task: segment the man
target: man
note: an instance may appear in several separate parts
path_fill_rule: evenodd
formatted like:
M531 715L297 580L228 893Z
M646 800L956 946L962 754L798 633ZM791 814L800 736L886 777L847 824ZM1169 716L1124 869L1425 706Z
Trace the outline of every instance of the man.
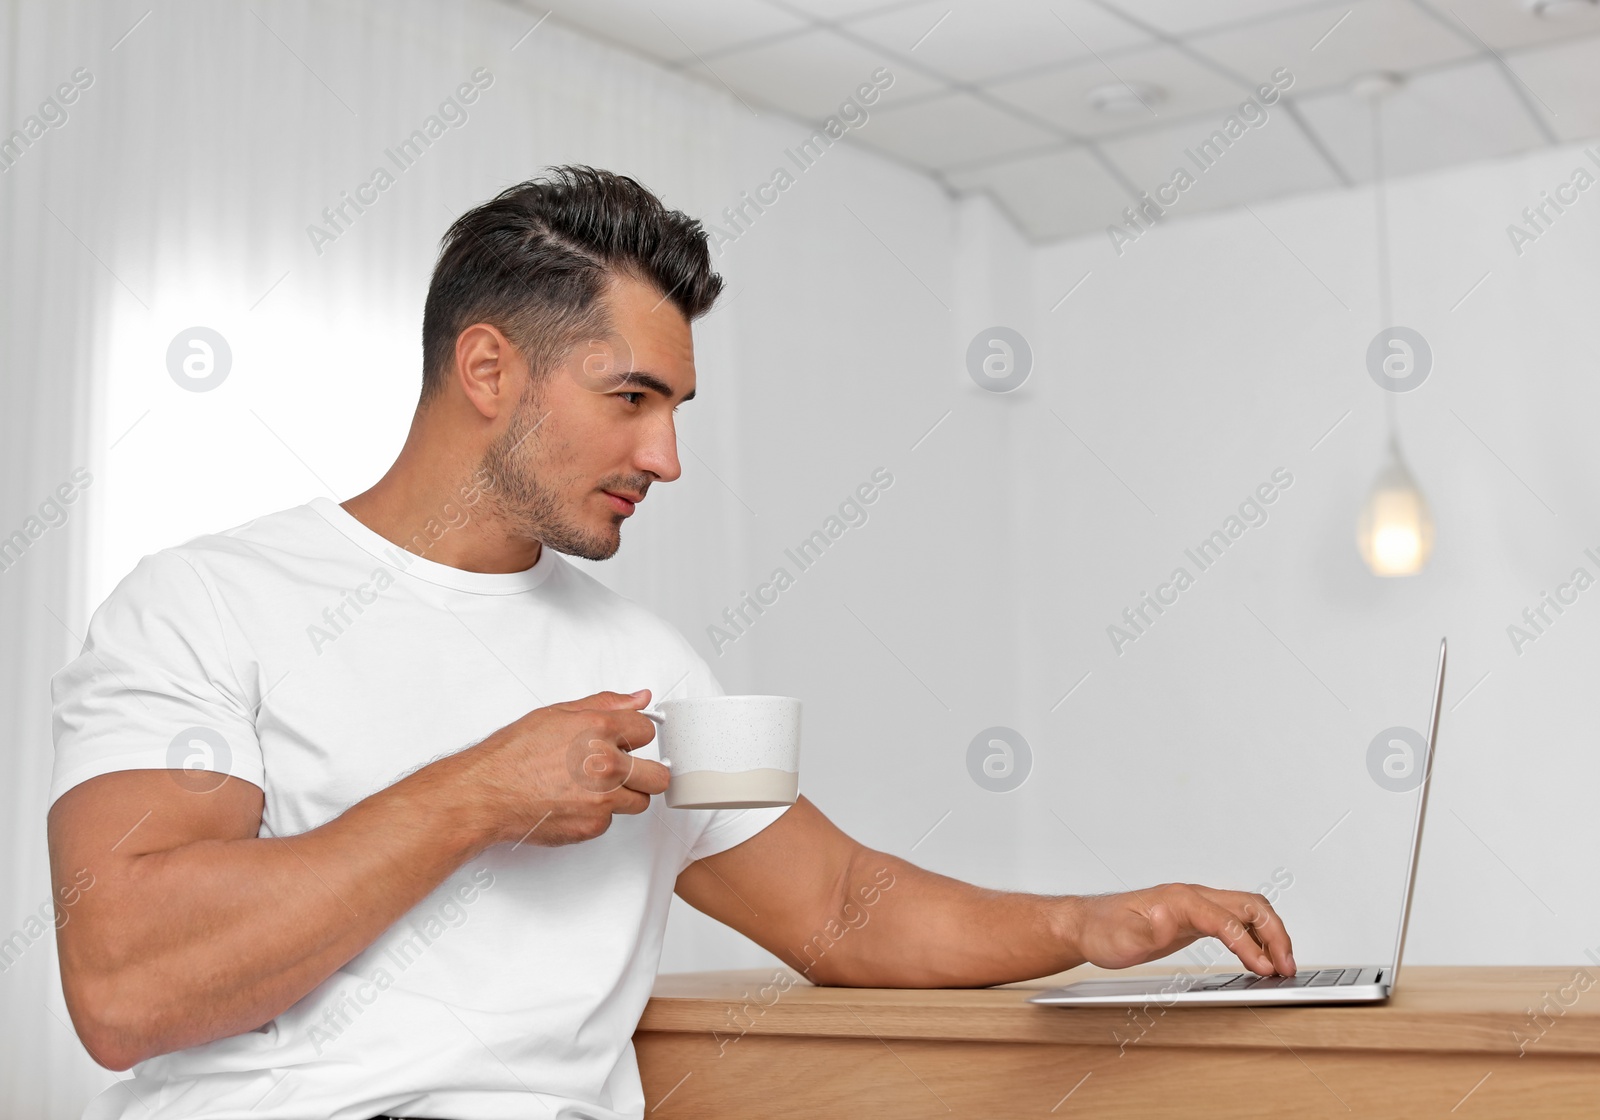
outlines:
M674 811L653 798L668 786L643 709L655 699L721 693L707 664L671 625L607 589L557 554L605 560L618 551L621 525L652 485L680 477L672 416L697 390L690 325L720 293L701 228L630 179L581 166L513 187L457 220L446 234L425 304L422 395L404 449L377 485L340 505L323 498L144 557L94 615L83 653L54 677L56 759L48 824L53 876L59 888L93 874L58 933L65 1000L84 1045L104 1067L138 1072L94 1101L87 1120L258 1117L639 1118L645 1107L630 1039L652 986L672 891L825 985L977 987L1045 975L1086 962L1124 968L1216 935L1258 974L1294 973L1289 935L1262 896L1174 883L1116 896L1057 897L989 891L928 872L846 837L804 796L789 808ZM868 896L872 917L818 956L805 949Z

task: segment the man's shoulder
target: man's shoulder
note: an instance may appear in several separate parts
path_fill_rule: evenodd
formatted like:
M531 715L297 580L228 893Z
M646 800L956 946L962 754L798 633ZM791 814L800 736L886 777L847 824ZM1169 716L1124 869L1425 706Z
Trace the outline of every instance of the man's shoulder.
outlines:
M306 541L318 538L326 524L310 502L260 515L228 528L203 533L159 551L181 556L193 564L228 556L259 558L274 551L285 550L302 551Z
M281 566L285 555L305 552L305 542L316 532L318 516L309 503L268 513L225 529L203 533L142 556L111 592L110 600L146 600L169 608L186 601L184 594L212 584L219 571L243 565L256 568Z

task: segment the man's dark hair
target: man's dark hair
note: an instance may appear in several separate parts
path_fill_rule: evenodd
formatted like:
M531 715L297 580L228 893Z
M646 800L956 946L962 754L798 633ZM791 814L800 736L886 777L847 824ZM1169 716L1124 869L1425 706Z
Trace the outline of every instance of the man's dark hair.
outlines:
M528 360L535 384L544 379L555 361L580 341L604 334L609 326L601 294L608 281L620 274L652 285L691 322L709 310L722 289L723 279L713 271L702 224L680 211L666 209L654 194L632 178L584 165L550 167L544 177L521 182L459 217L445 233L426 299L422 332L423 358L422 404L439 394L448 382L460 332L475 322L488 322L501 330Z

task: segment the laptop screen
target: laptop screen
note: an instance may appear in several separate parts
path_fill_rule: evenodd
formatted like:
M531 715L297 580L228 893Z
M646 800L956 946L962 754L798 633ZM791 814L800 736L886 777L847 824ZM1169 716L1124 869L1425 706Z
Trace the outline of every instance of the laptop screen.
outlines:
M1395 949L1393 963L1385 979L1392 991L1396 984L1405 941L1419 855L1437 733L1441 714L1442 694L1446 657L1446 640L1441 638L1431 714L1423 755L1419 761L1422 777L1419 787L1412 846L1407 869L1405 890L1403 897L1400 927Z

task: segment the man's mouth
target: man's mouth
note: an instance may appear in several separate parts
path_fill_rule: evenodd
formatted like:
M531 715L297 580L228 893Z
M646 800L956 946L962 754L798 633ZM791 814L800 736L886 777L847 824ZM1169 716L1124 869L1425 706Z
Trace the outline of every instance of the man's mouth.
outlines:
M603 490L610 500L617 511L625 515L631 515L638 503L644 496Z

